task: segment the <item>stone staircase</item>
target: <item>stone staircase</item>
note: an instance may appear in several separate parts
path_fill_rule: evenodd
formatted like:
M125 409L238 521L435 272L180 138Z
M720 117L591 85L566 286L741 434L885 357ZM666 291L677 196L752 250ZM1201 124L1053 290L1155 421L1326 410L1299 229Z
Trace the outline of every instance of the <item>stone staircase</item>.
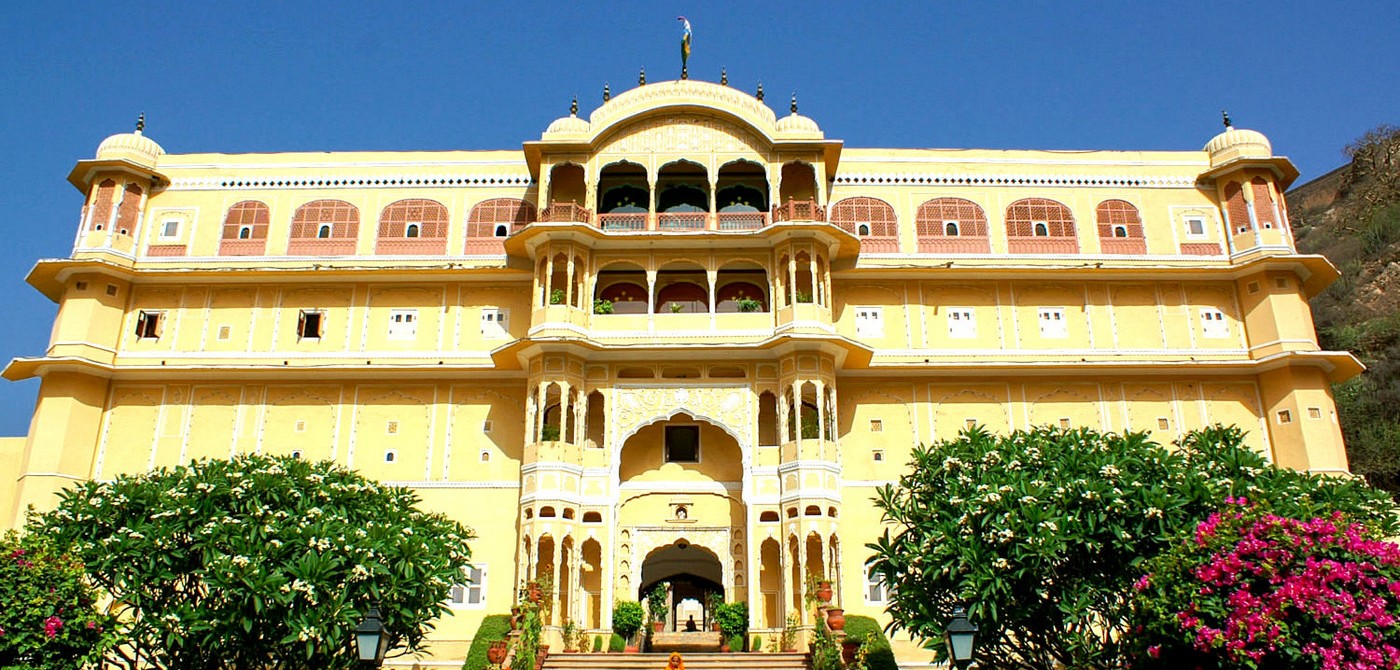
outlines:
M805 670L808 666L808 654L802 653L681 653L686 670ZM666 670L670 654L662 653L623 654L619 653L596 654L590 653L551 653L543 663L543 670Z

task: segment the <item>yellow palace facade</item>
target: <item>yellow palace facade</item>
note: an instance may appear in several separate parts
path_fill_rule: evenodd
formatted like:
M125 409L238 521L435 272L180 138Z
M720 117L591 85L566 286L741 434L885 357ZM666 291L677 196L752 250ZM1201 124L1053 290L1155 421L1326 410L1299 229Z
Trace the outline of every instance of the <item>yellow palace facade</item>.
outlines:
M482 615L507 611L523 578L552 575L555 625L567 618L592 631L608 628L613 605L662 580L674 582L678 601L714 592L750 603L755 631L775 630L802 605L806 573L830 576L847 612L881 616L885 589L864 577L865 544L882 530L871 494L901 473L911 448L979 423L997 432L1043 424L1151 431L1160 442L1214 421L1245 427L1252 445L1282 466L1343 473L1347 463L1328 385L1361 371L1352 355L1318 350L1307 301L1337 276L1325 258L1296 253L1281 192L1298 173L1258 132L1228 128L1200 151L1078 152L847 148L795 109L780 118L759 98L723 85L686 80L646 84L609 99L585 118L572 112L518 150L379 153L169 154L141 132L110 137L68 177L84 195L71 257L38 261L27 282L60 305L47 351L9 363L6 379L42 378L29 436L0 443L0 515L11 525L71 482L250 452L332 460L419 492L426 504L474 527L476 566L452 596L452 616L438 624L431 663L458 664Z

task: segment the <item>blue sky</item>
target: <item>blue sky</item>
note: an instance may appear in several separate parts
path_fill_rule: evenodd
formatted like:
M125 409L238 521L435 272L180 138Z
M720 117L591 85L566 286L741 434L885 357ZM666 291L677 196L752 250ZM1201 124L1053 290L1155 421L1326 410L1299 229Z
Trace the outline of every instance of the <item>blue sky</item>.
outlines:
M1196 150L1219 130L1219 109L1228 108L1238 126L1263 131L1310 179L1342 164L1341 147L1371 126L1400 122L1400 2L1061 3L841 2L420 3L380 2L69 3L8 1L0 9L0 154L6 187L0 193L7 243L0 247L0 286L10 327L0 331L0 359L43 353L56 308L22 281L35 260L69 254L82 198L64 179L76 159L89 158L104 136L130 130L138 111L148 114L147 134L173 153L517 148L566 111L574 94L585 113L598 105L604 81L617 93L635 85L640 66L654 82L679 73L679 14L695 27L691 77L716 81L725 66L732 85L749 91L762 79L771 106L781 113L795 91L803 113L850 146ZM25 434L38 384L0 382L0 436Z

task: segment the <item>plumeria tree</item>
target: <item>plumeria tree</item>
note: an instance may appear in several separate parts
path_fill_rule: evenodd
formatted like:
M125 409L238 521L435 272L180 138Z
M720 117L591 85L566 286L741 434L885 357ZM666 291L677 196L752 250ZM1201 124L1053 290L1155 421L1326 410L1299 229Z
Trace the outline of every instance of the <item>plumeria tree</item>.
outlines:
M938 641L956 606L967 606L969 616L979 627L979 662L983 668L1121 668L1126 658L1133 583L1144 573L1145 562L1167 550L1230 495L1266 499L1303 518L1339 511L1395 531L1394 505L1388 496L1354 481L1326 478L1274 467L1244 445L1239 429L1216 427L1187 435L1172 449L1154 443L1144 434L1105 434L1090 430L1034 429L997 437L979 428L966 430L958 438L915 449L910 467L896 485L883 487L876 497L890 527L871 548L870 571L893 587L888 608L895 627L927 640Z
M114 621L98 608L99 592L87 581L81 562L54 549L39 536L21 537L12 530L0 538L0 669L51 668L57 670L77 670L96 662L116 640Z
M371 605L380 608L392 654L408 653L421 646L469 559L470 530L444 517L417 510L418 498L406 489L381 486L332 463L243 455L231 460L206 461L105 482L85 482L63 492L56 510L29 518L29 532L51 538L83 561L94 582L107 591L128 642L110 651L107 661L128 667L194 668L344 668L353 666L352 631Z
M1194 536L1147 564L1149 571L1134 586L1139 628L1134 628L1134 668L1232 667L1391 670L1400 667L1400 545L1382 540L1374 529L1348 521L1341 512L1305 520L1282 517L1242 498L1230 498L1224 508L1199 524Z

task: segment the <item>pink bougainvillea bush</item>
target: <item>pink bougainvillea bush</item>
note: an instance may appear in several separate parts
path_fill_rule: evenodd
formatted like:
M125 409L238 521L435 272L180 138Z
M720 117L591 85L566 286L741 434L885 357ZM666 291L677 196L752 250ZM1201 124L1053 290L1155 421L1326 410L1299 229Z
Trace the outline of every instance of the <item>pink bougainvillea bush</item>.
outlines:
M1134 585L1134 603L1140 627L1135 630L1135 668L1320 668L1326 670L1372 670L1400 668L1400 544L1381 540L1375 531L1349 521L1340 513L1305 520L1277 516L1242 499L1230 498L1224 508L1199 524L1192 539L1149 563L1151 571Z
M74 670L88 666L100 659L104 651L116 641L112 619L97 607L100 595L87 581L81 562L54 550L38 537L22 538L12 531L0 537L0 668Z

